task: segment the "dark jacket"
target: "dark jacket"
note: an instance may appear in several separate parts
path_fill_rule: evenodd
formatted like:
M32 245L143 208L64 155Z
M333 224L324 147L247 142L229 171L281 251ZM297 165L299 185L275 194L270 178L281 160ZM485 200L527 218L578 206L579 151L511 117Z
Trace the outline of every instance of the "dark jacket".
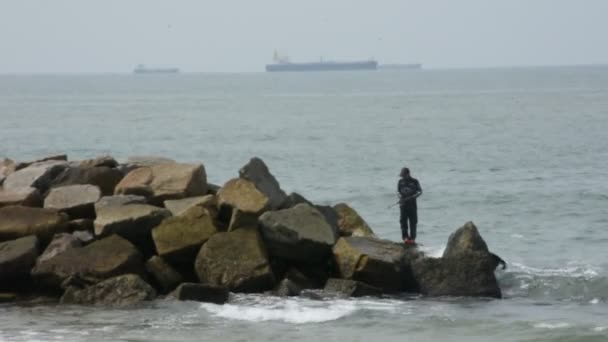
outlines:
M400 198L400 202L399 200L401 206L416 206L416 198L422 194L422 190L419 183L417 179L411 177L407 178L400 178L398 185L398 191Z

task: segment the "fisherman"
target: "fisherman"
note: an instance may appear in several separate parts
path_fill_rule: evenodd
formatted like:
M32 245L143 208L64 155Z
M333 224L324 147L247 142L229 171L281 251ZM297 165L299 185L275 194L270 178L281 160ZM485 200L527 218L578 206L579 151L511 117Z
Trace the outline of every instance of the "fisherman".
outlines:
M405 166L401 171L398 183L398 187L400 210L400 223L402 234L402 238L405 244L411 245L415 245L417 222L417 207L416 198L422 194L422 190L418 181L418 180L410 176L410 170ZM409 222L409 233L408 230L408 220Z

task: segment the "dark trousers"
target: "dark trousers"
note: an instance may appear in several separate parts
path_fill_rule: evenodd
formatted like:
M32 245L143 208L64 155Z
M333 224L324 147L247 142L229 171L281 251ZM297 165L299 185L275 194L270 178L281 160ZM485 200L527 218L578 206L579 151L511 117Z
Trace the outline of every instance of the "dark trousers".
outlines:
M402 234L402 239L416 239L417 217L417 206L407 205L400 205L400 222ZM409 222L409 234L408 231L408 220Z

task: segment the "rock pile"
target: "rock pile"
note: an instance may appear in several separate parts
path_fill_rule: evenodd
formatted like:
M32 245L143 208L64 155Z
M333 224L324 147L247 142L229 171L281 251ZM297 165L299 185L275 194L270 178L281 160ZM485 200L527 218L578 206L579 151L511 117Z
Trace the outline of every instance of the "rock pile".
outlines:
M71 163L62 155L20 164L4 158L0 163L0 297L10 301L40 294L55 296L61 303L127 305L160 297L225 303L229 298L229 292L264 293L284 296L303 295L311 292L344 296L363 296L405 292L436 296L444 295L502 297L494 272L499 258L490 252L475 226L470 221L451 235L442 258L430 258L414 247L379 239L354 209L343 202L334 206L319 206L295 193L287 195L261 159L253 158L239 170L239 176L218 187L207 183L205 168L202 164L182 164L166 158L136 157L122 164L107 156Z

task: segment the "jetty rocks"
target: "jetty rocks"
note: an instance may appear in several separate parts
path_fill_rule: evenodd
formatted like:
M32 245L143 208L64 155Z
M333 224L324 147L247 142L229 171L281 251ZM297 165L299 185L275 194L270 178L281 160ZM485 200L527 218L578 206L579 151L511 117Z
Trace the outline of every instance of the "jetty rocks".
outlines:
M121 164L109 155L82 161L68 161L64 154L34 161L18 162L4 158L0 163L0 297L15 302L44 298L58 303L123 306L155 299L204 301L221 304L230 300L230 293L260 293L273 296L348 297L395 295L409 293L431 296L468 296L502 298L494 272L501 259L490 251L473 223L467 222L450 236L443 257L429 257L415 246L380 239L360 215L349 204L319 205L296 193L286 194L263 161L254 157L238 171L238 175L221 186L208 184L204 165L179 163L163 157L133 157Z

